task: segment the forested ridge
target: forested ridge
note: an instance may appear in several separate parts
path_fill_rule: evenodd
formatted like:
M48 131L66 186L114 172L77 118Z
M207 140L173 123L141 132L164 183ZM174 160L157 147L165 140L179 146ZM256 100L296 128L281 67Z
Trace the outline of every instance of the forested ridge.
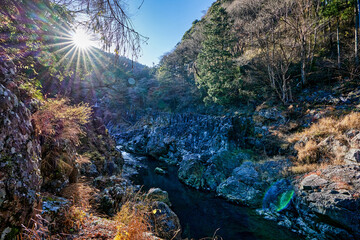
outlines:
M197 97L210 103L218 103L222 105L238 105L252 99L261 101L270 97L283 104L298 102L298 95L303 89L316 85L326 85L345 80L352 81L358 79L358 1L300 1L218 1L212 5L207 14L200 20L194 21L192 28L188 30L174 50L163 57L158 67L157 75L159 80L165 87L166 82L172 82L172 88L187 89L189 84L196 94L188 93L188 97L181 100Z

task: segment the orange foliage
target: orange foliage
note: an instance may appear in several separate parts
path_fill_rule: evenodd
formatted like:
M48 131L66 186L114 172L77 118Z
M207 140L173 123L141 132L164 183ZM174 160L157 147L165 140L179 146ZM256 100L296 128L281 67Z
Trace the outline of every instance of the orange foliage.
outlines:
M56 99L48 99L33 116L34 121L37 134L44 137L46 140L55 141L67 140L71 142L76 145L80 144L79 143L79 136L85 133L81 130L81 125L88 123L91 113L91 109L88 104L80 104L72 106L69 105L69 100L65 98L58 98Z

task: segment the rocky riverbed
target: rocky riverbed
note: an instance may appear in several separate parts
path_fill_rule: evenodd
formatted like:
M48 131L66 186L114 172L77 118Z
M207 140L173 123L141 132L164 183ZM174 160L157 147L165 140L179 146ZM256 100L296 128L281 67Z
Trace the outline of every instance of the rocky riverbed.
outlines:
M178 217L182 228L182 237L190 239L199 239L216 235L221 236L224 240L239 239L255 240L264 239L272 239L277 240L284 239L301 239L301 236L292 232L284 227L276 225L276 222L269 222L260 216L253 210L249 208L230 203L221 198L217 198L213 192L203 192L187 186L180 181L177 176L178 166L170 166L165 163L157 161L153 158L136 155L123 152L125 163L124 172L132 172L130 178L136 184L143 186L142 189L151 193L157 198L168 204ZM164 169L165 174L159 174L154 170L158 168Z
M263 145L264 153L277 152L278 146L268 146L266 139L257 135L266 136L266 128L259 128L254 125L251 120L244 118L216 117L188 114L174 115L164 114L156 116L147 116L136 123L130 131L114 134L118 142L126 151L151 156L163 163L178 166L177 176L185 184L196 189L212 192L232 202L258 210L259 214L311 239L356 239L360 237L359 214L359 189L360 185L359 168L357 164L325 167L322 171L296 176L287 172L292 163L285 156L267 158L263 160L256 158L259 147Z

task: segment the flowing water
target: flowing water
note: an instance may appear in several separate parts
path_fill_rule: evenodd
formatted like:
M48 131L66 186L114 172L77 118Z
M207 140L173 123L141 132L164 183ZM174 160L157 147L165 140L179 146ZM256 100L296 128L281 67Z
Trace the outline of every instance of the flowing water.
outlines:
M135 184L143 185L143 189L147 190L154 187L158 187L168 192L170 200L172 204L172 209L178 216L183 229L182 238L193 238L198 239L206 237L212 237L218 228L217 234L225 240L246 240L271 239L275 240L294 239L300 239L300 237L287 229L277 225L276 223L266 220L261 217L256 215L254 211L248 208L235 205L216 197L212 193L202 192L188 187L180 182L177 177L177 168L173 166L168 166L162 163L146 157L137 157L127 153L123 153L126 164L129 164L137 167L137 173L131 177ZM159 166L165 168L168 173L165 175L159 175L154 173L154 169Z

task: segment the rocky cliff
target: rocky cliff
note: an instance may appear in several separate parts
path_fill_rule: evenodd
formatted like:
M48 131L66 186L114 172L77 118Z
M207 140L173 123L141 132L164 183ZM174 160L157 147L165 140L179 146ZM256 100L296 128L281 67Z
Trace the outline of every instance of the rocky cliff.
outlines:
M187 154L200 154L210 156L222 151L226 151L233 147L233 142L240 146L244 146L250 142L253 129L250 120L245 118L217 117L194 114L173 114L159 113L155 114L147 115L139 120L128 131L114 134L117 139L119 144L124 146L127 150L150 155L157 158L161 157L168 162L174 164L181 161L182 157Z
M1 59L0 64L0 239L14 239L23 230L22 226L31 227L31 219L40 219L36 215L40 214L52 223L55 223L55 219L64 214L63 210L68 210L71 196L67 199L59 198L59 195L66 195L66 190L84 183L78 183L78 179L82 176L91 177L121 175L123 160L120 153L115 148L114 141L108 133L101 119L94 116L87 125L83 126L85 134L83 134L79 146L65 140L57 142L57 144L48 141L44 141L36 130L32 115L38 108L37 102L23 89L18 87L24 79L19 79L15 65L12 61ZM55 205L56 212L48 214L49 206ZM61 201L67 209L60 207L58 199L62 199Z
M215 190L218 185L231 175L233 169L239 166L245 160L250 160L252 156L251 152L242 150L242 148L252 144L254 140L253 135L253 127L251 121L246 118L216 117L192 114L160 114L147 116L138 121L131 131L115 134L118 144L122 145L127 151L149 155L159 160L171 164L179 164L179 178L187 184L198 189L211 190Z
M19 232L21 224L27 223L31 216L35 214L40 202L40 187L42 182L40 174L40 149L39 144L34 135L34 130L31 121L31 115L29 110L19 98L21 92L14 82L16 75L16 68L11 61L1 61L0 64L0 233L1 239L11 239Z

